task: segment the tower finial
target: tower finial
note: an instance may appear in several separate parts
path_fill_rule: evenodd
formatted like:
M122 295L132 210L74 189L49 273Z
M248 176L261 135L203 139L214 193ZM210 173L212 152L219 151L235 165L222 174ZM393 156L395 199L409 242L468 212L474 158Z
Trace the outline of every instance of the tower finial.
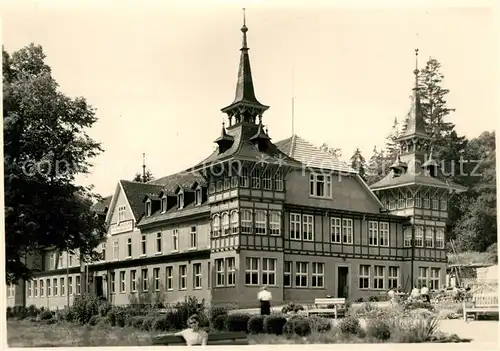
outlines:
M242 49L247 49L247 38L246 33L248 30L248 28L246 26L246 21L245 8L243 8L243 24L241 28L241 30L243 34L243 38Z
M420 70L419 72L418 65L418 54L419 50L417 47L415 50L415 69L413 73L415 74L415 88L419 87L418 86L418 77Z

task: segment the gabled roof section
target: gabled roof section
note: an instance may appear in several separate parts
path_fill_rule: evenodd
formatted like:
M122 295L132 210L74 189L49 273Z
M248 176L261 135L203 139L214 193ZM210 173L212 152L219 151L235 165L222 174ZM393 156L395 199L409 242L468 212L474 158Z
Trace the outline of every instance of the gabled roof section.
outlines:
M196 183L202 186L206 186L206 181L202 175L197 172L185 171L180 172L154 180L147 183L148 184L161 186L161 191L165 192L168 195L175 195L175 191L179 186L184 188L188 188L192 187Z
M279 141L275 145L284 153L307 166L307 167L324 169L348 173L357 173L357 171L350 167L347 163L337 159L328 153L315 146L303 138L297 135L294 135L289 138Z
M162 191L162 186L154 184L143 183L124 180L120 180L121 186L129 203L132 212L136 221L138 221L144 212L144 200L147 195L153 195L158 194Z

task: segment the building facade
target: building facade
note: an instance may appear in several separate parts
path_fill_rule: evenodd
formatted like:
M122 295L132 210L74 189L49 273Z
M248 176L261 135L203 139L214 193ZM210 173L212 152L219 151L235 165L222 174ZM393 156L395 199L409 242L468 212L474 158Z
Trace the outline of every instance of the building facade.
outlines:
M152 301L172 303L193 295L212 304L236 304L241 307L256 306L258 289L265 284L273 294L273 305L288 302L311 303L316 297L337 296L352 300L380 294L399 286L406 289L425 284L435 289L445 282L446 262L444 227L449 193L463 189L445 182L434 171L436 162L427 161L422 167L424 172L417 176L410 174L408 166L426 155L430 139L426 134L419 106L418 87L414 91L414 105L408 119L408 126L400 140L402 154L388 175L370 188L355 170L296 135L273 144L263 123L264 113L269 107L260 103L255 95L247 44L247 26L242 27L243 40L234 102L221 110L228 116L216 140L217 150L188 170L146 183L119 181L113 195L96 204L94 210L106 222L107 232L98 248L103 259L89 264L79 263L77 255L45 251L32 260L40 267L33 280L8 289L8 305L31 305L61 308L72 302L75 295L90 292L119 305Z

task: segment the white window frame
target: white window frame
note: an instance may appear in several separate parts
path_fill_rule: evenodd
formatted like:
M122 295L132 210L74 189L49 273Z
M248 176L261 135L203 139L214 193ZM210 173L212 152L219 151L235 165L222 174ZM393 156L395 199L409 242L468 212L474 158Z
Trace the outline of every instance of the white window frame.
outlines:
M221 225L220 221L221 219L219 214L214 214L213 218L212 219L212 227L213 237L219 237L221 233Z
M130 236L127 240L127 258L131 258L132 256L132 239Z
M147 268L141 270L141 289L143 292L147 292L149 289L149 273Z
M33 289L32 285L33 285L32 283L34 282L30 281L29 281L26 283L27 287L27 293L29 298L33 297Z
M379 222L379 242L380 246L387 247L389 246L390 240L389 232L390 228L390 224L387 222Z
M237 210L232 210L234 211L231 211L230 219L231 223L231 230L232 234L236 234L239 233L240 228L239 225L239 214Z
M131 270L130 273L130 288L131 292L137 292L137 271L135 270Z
M330 218L330 224L331 242L334 243L341 243L342 237L342 222L341 218L337 217L334 217Z
M379 244L379 233L378 222L376 221L370 221L368 222L369 230L369 234L368 232L369 240L369 246L378 246Z
M304 214L302 218L302 225L303 223L302 230L302 237L303 241L314 241L314 215Z
M388 271L388 287L389 289L394 288L396 288L400 286L400 267L398 266L389 266Z
M414 206L418 208L422 208L423 207L422 205L422 201L421 192L419 191L417 191L415 195L415 199Z
M420 267L418 268L417 287L419 288L423 287L424 283L427 287L429 276L429 267Z
M261 173L259 169L258 168L254 168L251 172L251 188L254 189L260 189L261 187Z
M177 194L178 205L178 209L183 209L184 207L184 193L185 192L181 191Z
M259 281L260 263L260 259L255 257L246 257L245 264L245 285L259 285Z
M40 279L39 281L40 285L39 283L40 289L40 297L44 297L45 294L44 279Z
M193 289L201 289L202 287L202 267L201 263L194 263L193 266Z
M424 227L420 225L416 225L418 226L415 226L415 240L414 246L417 247L423 247L424 245Z
M332 179L331 175L311 173L310 176L310 189L309 195L310 197L325 198L332 198Z
M225 263L223 258L221 258L215 260L215 267L216 273L215 286L218 287L224 287L225 285Z
M425 227L425 247L428 248L434 248L434 235L435 229L436 228L428 226L430 227Z
M406 208L405 207L406 203L406 199L405 194L400 191L398 194L397 208L400 209Z
M154 267L153 270L154 289L154 291L160 291L160 268L158 267Z
M34 297L38 297L38 281L36 280L34 280L33 283Z
M65 296L66 292L65 289L66 291L65 279L66 278L62 277L60 279L60 286L59 288L60 296Z
M165 196L161 198L161 213L165 213L167 209L167 196L166 198Z
M404 227L404 239L403 246L406 247L411 247L412 243L412 227L410 226L406 226L408 227Z
M375 265L374 268L373 285L373 289L379 290L383 290L385 287L385 266L377 265Z
M291 261L284 261L284 275L283 286L286 287L292 287L292 268L293 262ZM286 282L286 278L288 278L288 285Z
M266 234L267 230L267 211L263 210L255 210L255 226L254 231L255 229L255 234L264 235Z
M301 240L302 226L302 219L300 214L296 213L290 213L290 239L293 240Z
M125 221L126 215L125 217L126 211L126 206L119 206L118 209L118 223Z
M440 210L443 211L447 211L448 209L448 201L446 195L442 196L441 195L440 202Z
M441 227L437 227L436 230L436 236L435 240L436 248L439 249L444 249L445 247L445 228Z
M235 278L235 274L236 270L235 265L235 259L234 257L230 257L225 259L226 279L226 286L235 286L236 283Z
M56 269L56 261L55 254L53 251L50 255L50 269L52 270Z
M431 267L430 272L429 287L427 287L431 290L439 290L441 286L441 268L433 267Z
M243 168L242 166L241 170L240 181L239 186L241 187L248 188L250 185L249 173L249 169L247 168Z
M262 258L262 270L261 279L262 285L271 286L276 286L277 282L276 281L277 259L273 258Z
M68 278L68 293L71 297L74 293L73 292L73 278L74 277L70 276Z
M270 169L266 169L266 170L262 172L262 189L265 190L272 190L272 185L273 181Z
M358 288L361 290L366 290L370 289L371 279L371 266L369 265L360 265L359 268L359 283Z
M195 205L201 205L202 201L202 189L201 187L197 187L195 191Z
M230 221L229 214L228 212L224 212L221 217L222 231L222 236L227 236L231 234L230 227Z
M242 209L240 212L241 216L241 220L240 229L241 233L250 234L252 233L253 227L253 214L251 209Z
M277 191L282 191L284 190L284 186L283 173L281 169L279 169L275 172L274 177L274 190Z
M349 218L343 218L342 221L342 236L343 244L353 245L353 220Z
M321 262L313 262L312 264L311 287L316 288L324 288L324 281L325 267L325 263Z
M75 292L78 296L79 295L81 294L81 279L79 275L78 274L75 278Z
M125 293L126 291L126 271L120 271L119 273L120 285L119 292L121 293Z
M271 211L269 215L269 234L273 236L280 236L281 234L281 212L275 211Z
M432 199L432 204L431 209L434 210L438 210L440 209L439 196L437 194L433 194Z
M163 250L162 243L163 245L162 238L162 232L157 232L156 235L156 239L155 243L156 247L156 253L159 254L163 252L162 248Z
M197 248L198 244L197 230L197 226L191 226L190 229L190 248L193 249Z
M295 287L298 288L307 288L309 284L308 283L308 273L309 263L307 262L296 262L295 278Z
M142 234L141 237L141 256L146 256L147 252L147 236L144 234Z
M424 194L423 201L423 208L426 209L431 209L430 193L428 192Z
M46 284L46 290L47 296L58 296L58 278L53 278L53 282L52 283L50 278L48 278Z
M150 199L149 198L146 202L146 216L151 216L152 212L152 204Z
M173 291L174 289L173 280L174 282L173 275L173 266L167 266L166 269L166 290L169 291Z
M172 251L175 252L179 251L179 231L177 228L172 230Z

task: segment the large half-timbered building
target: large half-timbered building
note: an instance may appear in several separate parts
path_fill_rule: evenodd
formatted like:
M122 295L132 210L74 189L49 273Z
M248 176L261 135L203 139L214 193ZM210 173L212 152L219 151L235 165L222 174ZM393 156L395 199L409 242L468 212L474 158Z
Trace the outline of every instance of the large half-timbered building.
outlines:
M414 98L406 129L400 138L401 154L388 175L370 188L355 170L296 135L273 144L265 123L267 106L256 100L247 44L247 27L242 25L243 40L234 101L221 111L228 116L219 136L214 136L217 148L206 158L188 170L146 183L119 181L113 195L95 205L94 210L105 222L108 229L99 250L103 260L89 264L81 264L76 255L47 251L32 260L39 272L33 280L8 289L9 305L33 305L59 308L73 301L74 296L86 291L106 298L114 304L127 304L148 291L166 303L178 301L187 296L194 296L212 303L235 303L242 307L256 305L257 290L265 284L273 294L273 303L312 301L315 297L344 296L350 300L379 294L393 287L401 286L407 289L422 283L436 289L444 282L446 273L445 230L448 197L454 192L465 190L444 180L436 161L428 157L430 141L420 111L418 85L414 90Z

